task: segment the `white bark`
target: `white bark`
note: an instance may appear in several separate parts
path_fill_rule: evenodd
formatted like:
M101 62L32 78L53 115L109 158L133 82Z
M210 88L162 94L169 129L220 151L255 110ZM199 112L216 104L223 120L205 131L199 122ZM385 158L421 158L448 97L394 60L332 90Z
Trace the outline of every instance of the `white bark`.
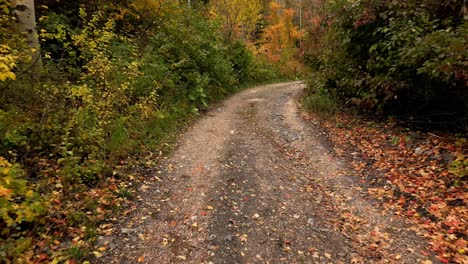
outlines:
M42 66L42 63L40 55L40 46L37 32L35 14L34 0L13 0L12 4L14 9L14 12L18 19L17 24L17 31L25 35L26 40L29 46L34 50L31 55L32 55L31 68L33 71L33 75L36 75Z

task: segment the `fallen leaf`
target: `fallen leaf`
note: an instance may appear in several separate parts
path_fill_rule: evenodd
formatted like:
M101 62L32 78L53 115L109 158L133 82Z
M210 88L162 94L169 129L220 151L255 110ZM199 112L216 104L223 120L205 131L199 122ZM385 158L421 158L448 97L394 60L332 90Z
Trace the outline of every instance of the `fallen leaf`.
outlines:
M244 234L239 238L241 242L246 242L247 240L248 235L246 234Z

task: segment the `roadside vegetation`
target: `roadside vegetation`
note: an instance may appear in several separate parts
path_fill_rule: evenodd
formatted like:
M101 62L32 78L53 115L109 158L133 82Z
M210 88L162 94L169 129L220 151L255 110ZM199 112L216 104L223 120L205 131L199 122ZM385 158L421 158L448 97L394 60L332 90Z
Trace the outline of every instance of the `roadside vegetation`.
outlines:
M108 223L114 213L125 213L125 206L133 191L132 184L136 176L130 168L136 166L151 166L170 148L176 132L215 102L247 86L284 79L294 78L299 73L282 69L265 54L260 54L256 46L263 35L263 29L259 25L262 3L254 1L237 1L234 9L222 10L223 2L146 0L130 1L37 1L23 1L0 0L0 255L1 263L79 262L102 254L94 247L99 234L111 232ZM240 20L231 21L232 12L241 12Z
M466 37L468 33L467 14L463 1L384 1L366 0L364 1L337 1L327 4L323 2L321 9L314 14L314 23L309 30L310 37L305 45L313 47L305 51L305 62L314 70L309 79L309 94L333 98L341 105L359 110L362 113L375 113L382 116L392 115L401 119L414 127L436 129L448 129L467 132L468 108L467 71L466 65L467 53Z
M468 130L468 100L467 53L468 17L466 1L386 1L364 0L360 1L316 1L317 7L308 30L309 37L305 42L304 62L311 67L307 93L303 99L303 105L313 113L308 117L320 121L338 155L347 159L354 168L372 188L368 190L369 196L381 201L385 208L414 222L414 230L429 239L432 249L443 263L465 263L467 246L466 235L468 213L466 209L467 195L468 156L466 134Z
M172 147L176 133L209 109L211 105L245 87L274 81L307 79L308 87L303 101L305 107L314 112L323 113L340 129L352 126L340 116L343 109L360 114L371 114L379 120L388 120L415 129L455 131L458 136L417 147L418 153L440 145L444 149L436 153L440 162L429 163L441 170L430 170L434 188L427 191L430 197L441 195L447 206L458 206L455 210L447 209L439 199L437 204L422 203L429 213L438 217L428 231L438 235L434 249L444 261L458 261L466 252L466 211L458 210L460 204L466 207L466 197L458 188L466 188L466 141L468 102L466 53L467 11L465 1L389 1L367 0L358 1L242 0L198 0L72 1L44 0L32 1L0 0L0 263L77 263L100 257L105 249L99 246L98 236L111 233L118 214L127 214L138 182L147 177L145 168L151 168ZM406 145L404 137L399 134L390 139L392 146ZM451 158L447 162L442 155L448 153ZM454 214L461 219L455 223Z

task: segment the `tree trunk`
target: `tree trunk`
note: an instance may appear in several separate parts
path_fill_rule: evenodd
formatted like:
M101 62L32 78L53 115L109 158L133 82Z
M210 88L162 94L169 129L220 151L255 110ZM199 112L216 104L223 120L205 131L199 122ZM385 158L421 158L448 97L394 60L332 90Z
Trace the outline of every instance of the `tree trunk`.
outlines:
M464 2L462 10L463 14L463 18L466 20L468 20L468 4L467 0L464 0Z
M42 62L40 54L40 48L36 26L35 9L34 4L34 0L13 0L12 3L14 10L14 12L18 19L16 29L19 33L24 34L27 42L29 46L32 50L31 55L32 58L31 63L32 76L37 77L42 67Z

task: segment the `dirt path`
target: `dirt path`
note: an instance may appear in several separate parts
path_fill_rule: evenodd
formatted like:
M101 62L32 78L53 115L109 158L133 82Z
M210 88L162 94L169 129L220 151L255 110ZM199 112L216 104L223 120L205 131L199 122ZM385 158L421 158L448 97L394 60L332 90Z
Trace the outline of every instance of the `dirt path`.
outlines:
M427 249L422 239L409 230L408 224L389 215L384 215L376 203L367 199L364 192L365 184L358 181L344 161L337 160L321 138L320 131L300 118L297 101L303 86L300 81L259 87L245 91L231 98L212 111L184 135L177 150L162 166L160 174L156 173L140 190L139 209L123 223L119 233L111 237L100 237L100 243L109 242L111 248L102 258L98 259L98 263L329 263L422 263L429 259L436 263L434 259L423 254Z

